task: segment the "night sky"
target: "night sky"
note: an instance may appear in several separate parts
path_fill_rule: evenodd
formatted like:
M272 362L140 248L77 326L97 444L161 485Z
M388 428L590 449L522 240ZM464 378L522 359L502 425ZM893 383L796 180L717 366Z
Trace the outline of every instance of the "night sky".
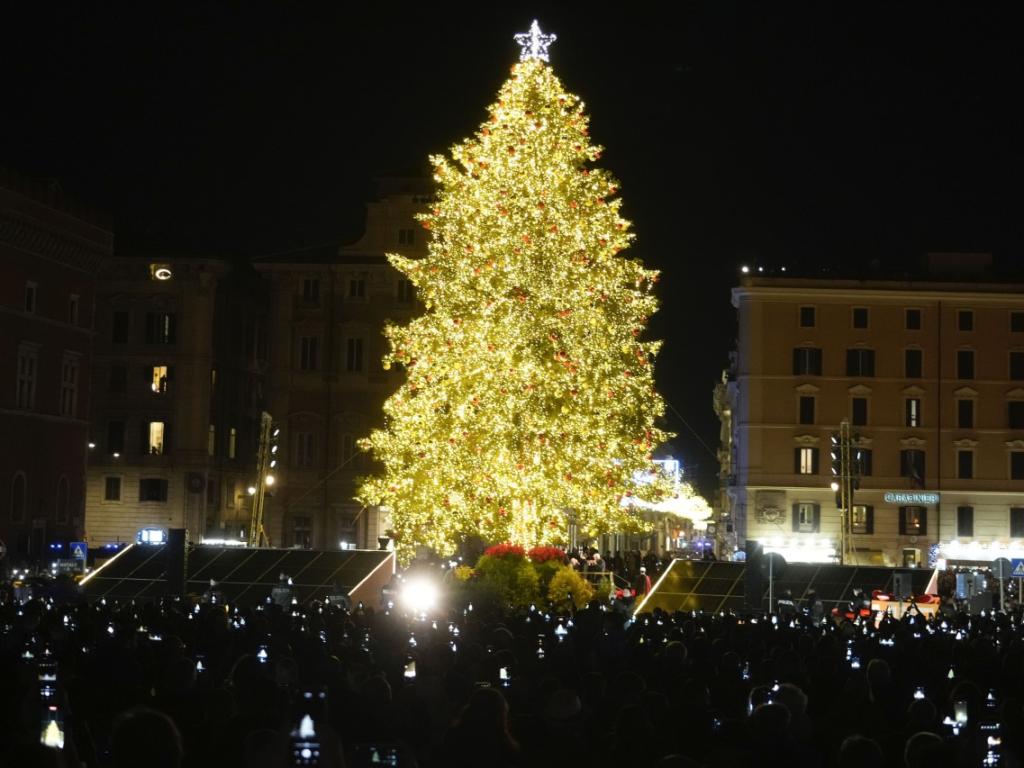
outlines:
M359 236L373 177L429 174L427 154L444 150L476 129L519 53L511 35L527 30L533 17L560 37L551 50L552 64L567 88L587 101L593 139L607 148L600 162L623 181L624 216L633 220L638 238L632 254L665 271L659 287L664 307L651 326L666 342L657 368L660 390L712 451L719 432L710 397L736 335L729 295L740 263L788 264L791 270L897 268L931 251L990 251L1006 266L1024 253L1022 119L1024 52L1018 21L968 4L850 5L847 13L823 12L813 5L718 2L678 4L675 11L637 2L612 15L590 3L585 18L575 9L529 6L488 12L382 5L382 11L353 15L348 4L151 3L39 4L4 16L4 103L0 129L0 165L59 182L65 192L110 214L120 254L155 249L240 260L311 244L351 241ZM713 455L670 410L676 448L707 491L718 468Z

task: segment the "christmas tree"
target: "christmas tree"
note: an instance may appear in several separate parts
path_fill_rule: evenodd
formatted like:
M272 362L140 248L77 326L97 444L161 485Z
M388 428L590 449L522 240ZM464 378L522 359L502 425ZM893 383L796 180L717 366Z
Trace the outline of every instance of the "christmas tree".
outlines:
M660 482L637 484L637 473L656 473L651 451L670 436L655 426L665 407L653 384L652 362L661 342L643 340L644 326L658 305L651 290L659 275L621 254L632 240L628 222L620 216L619 183L606 171L592 166L603 149L590 143L583 101L565 91L546 60L549 41L535 24L529 35L516 36L524 51L477 134L451 149L451 158L430 157L439 189L433 209L419 217L430 236L428 256L417 260L389 254L390 263L414 283L427 311L407 325L385 327L390 347L383 366L404 365L408 379L385 404L385 426L362 443L383 466L383 474L361 482L360 500L390 509L395 543L405 559L421 545L449 554L467 534L528 546L566 543L570 517L583 537L614 530L638 530L641 520L627 502L635 494L656 502L666 489Z

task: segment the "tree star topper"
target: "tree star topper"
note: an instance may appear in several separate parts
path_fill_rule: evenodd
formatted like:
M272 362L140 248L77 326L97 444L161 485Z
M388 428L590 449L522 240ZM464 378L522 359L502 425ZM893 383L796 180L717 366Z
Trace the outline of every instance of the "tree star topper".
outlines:
M549 62L548 47L558 39L554 33L546 35L541 32L538 21L534 20L528 33L521 33L514 36L515 42L522 47L520 60L524 61L533 58Z

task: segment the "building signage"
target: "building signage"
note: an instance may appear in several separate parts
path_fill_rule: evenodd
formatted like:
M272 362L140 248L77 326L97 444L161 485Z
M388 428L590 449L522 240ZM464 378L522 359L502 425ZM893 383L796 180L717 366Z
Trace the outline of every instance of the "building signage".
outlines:
M910 505L937 505L940 501L940 494L936 492L918 492L896 491L889 491L884 493L884 501L888 503Z

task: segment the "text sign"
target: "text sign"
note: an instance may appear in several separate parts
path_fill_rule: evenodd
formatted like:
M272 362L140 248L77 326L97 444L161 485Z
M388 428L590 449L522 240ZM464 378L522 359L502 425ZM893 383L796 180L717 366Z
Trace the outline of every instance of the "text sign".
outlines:
M936 492L887 491L884 495L884 501L888 503L914 505L937 505L940 501L940 494Z

